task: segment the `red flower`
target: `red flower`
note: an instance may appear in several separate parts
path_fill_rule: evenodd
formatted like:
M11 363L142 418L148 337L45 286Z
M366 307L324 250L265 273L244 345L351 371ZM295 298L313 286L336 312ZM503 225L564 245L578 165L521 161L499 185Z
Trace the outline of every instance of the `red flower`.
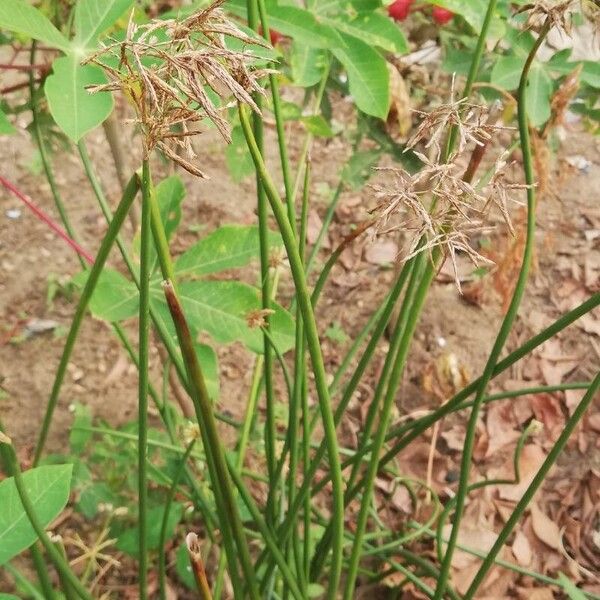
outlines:
M407 18L414 0L396 0L388 6L388 14L393 20L398 21L403 21Z
M453 12L449 10L439 6L435 6L432 11L432 17L435 22L439 25L444 25L451 21L454 16Z

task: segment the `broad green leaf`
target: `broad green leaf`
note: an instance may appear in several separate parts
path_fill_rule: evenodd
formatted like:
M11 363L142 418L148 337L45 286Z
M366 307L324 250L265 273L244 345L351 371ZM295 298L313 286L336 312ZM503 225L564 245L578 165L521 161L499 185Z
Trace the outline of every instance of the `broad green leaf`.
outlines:
M112 322L121 321L136 315L138 311L138 291L134 283L116 271L105 268L100 276L93 294L89 303L89 309L95 317ZM78 286L83 287L87 281L88 273L83 271L73 278L73 282Z
M221 227L202 239L178 258L175 264L175 272L178 277L200 276L221 271L227 269L243 267L259 256L259 235L257 226L244 226L229 225ZM269 236L269 245L279 247L282 243L278 234L271 232Z
M46 80L45 89L50 111L56 122L71 140L76 143L87 133L103 122L111 113L113 106L112 94L104 92L92 94L85 87L105 83L107 78L99 67L92 65L79 65L79 59L73 55L55 59L53 66L53 72Z
M202 369L202 371L209 396L214 401L218 400L220 388L218 364L216 352L212 347L205 344L196 344L195 346L197 357Z
M259 291L255 288L236 281L196 281L180 283L178 290L187 319L194 329L206 331L219 343L229 343L237 340L241 341L250 349L256 352L263 352L263 338L260 328L250 328L248 321L249 317L261 308ZM281 352L285 352L294 346L294 325L292 317L281 307L274 303L272 307L276 312L270 316L271 333L277 346Z
M329 138L334 136L334 133L330 126L322 115L313 115L311 116L303 117L301 120L309 132L318 137L322 137Z
M20 600L17 596L10 594L0 593L0 600Z
M154 550L158 548L164 510L163 505L149 509L147 515L147 542L149 550ZM116 545L117 549L122 551L132 556L137 556L139 549L139 527L133 527L124 531L118 535L118 539ZM167 535L166 539L168 540L174 535L175 529L183 514L183 505L179 503L172 503L170 509L169 516L167 522Z
M311 12L295 6L286 6L268 5L267 9L270 28L274 29L287 36L291 37L298 42L317 48L330 48L341 43L339 37L334 29L320 23ZM228 0L226 7L234 14L246 18L247 14L245 0Z
M54 25L38 10L23 0L0 0L0 27L15 32L23 34L46 43L51 46L66 52L70 51L71 47L70 43Z
M319 83L325 71L327 59L327 55L324 50L293 41L290 54L290 62L294 84L303 87L310 87Z
M358 108L366 114L384 119L389 112L390 100L389 74L386 62L382 55L375 50L368 44L357 38L341 34L344 43L342 47L333 48L332 52L345 68L348 76L349 88Z
M465 20L473 29L477 33L481 30L488 5L488 0L428 0L430 4L440 6L462 16ZM489 40L495 40L500 39L506 31L506 27L503 21L495 15L490 25Z
M491 83L503 89L510 91L516 90L519 84L521 74L524 64L524 59L517 56L501 56L496 62L491 73Z
M23 483L41 524L45 527L57 517L66 505L69 497L72 469L72 465L54 465L34 468L23 473ZM37 536L30 523L22 506L13 476L0 482L0 549L0 565L4 564L9 560L27 548L36 541Z
M16 130L10 122L3 111L0 109L0 135L8 135L14 133Z
M581 62L568 61L572 50L568 49L557 53L545 64L550 71L563 75L567 75L574 71L580 63L582 67L580 75L580 81L594 88L600 88L600 63L592 61L579 61Z
M408 43L401 29L391 20L382 14L369 12L371 13L362 13L352 16L343 13L333 18L323 18L322 22L327 24L347 34L355 37L361 40L370 46L375 46L394 53L404 54L408 52Z
M342 179L344 183L354 190L362 188L367 180L371 177L374 168L377 164L381 156L381 149L374 150L361 150L354 153L342 170Z
M75 13L75 44L84 50L95 46L98 36L115 23L124 12L133 4L133 0L78 0L76 4Z
M534 63L531 68L528 80L526 106L527 104L527 113L532 126L539 127L545 123L550 117L551 113L550 100L553 90L552 80L541 65Z
M462 75L467 75L469 71L472 61L472 55L462 49L456 49L448 45L444 49L444 56L442 64L442 69L448 73Z
M179 225L181 218L181 206L186 194L186 189L180 177L175 175L162 180L155 188L156 197L160 210L161 217L167 238L169 240Z
M85 486L80 495L76 505L77 509L88 519L94 518L98 512L98 505L102 503L115 505L119 501L117 497L105 482L98 482Z
M241 126L237 125L233 129L231 133L231 143L227 145L225 152L227 168L235 184L241 182L244 178L254 174L254 166Z

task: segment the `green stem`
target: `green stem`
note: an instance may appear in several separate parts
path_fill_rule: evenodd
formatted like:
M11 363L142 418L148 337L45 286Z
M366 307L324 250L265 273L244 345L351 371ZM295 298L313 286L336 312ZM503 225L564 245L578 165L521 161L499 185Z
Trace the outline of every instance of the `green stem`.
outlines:
M101 245L83 290L70 328L56 373L53 386L42 425L35 451L33 465L37 465L40 459L46 442L54 411L58 402L59 395L71 354L90 299L102 271L118 232L136 195L139 188L139 181L134 174L128 185Z
M371 459L364 480L363 495L348 570L344 595L345 600L352 600L361 556L363 539L365 532L371 504L375 479L379 470L380 453L384 443L391 417L397 390L403 372L414 331L419 320L419 316L431 281L424 277L413 301L411 291L420 273L419 265L421 261L417 261L414 267L414 276L403 304L403 309L395 328L394 339L388 352L388 358L393 357L393 367L389 376L389 380L371 453ZM370 431L365 431L363 443L367 442ZM429 276L432 280L435 273L431 267ZM382 375L381 380L388 379Z
M528 124L526 99L528 77L531 65L550 28L549 20L542 29L528 56L522 71L518 94L518 116L525 177L527 187L527 229L524 253L520 272L510 304L483 372L468 422L461 462L460 480L457 492L453 524L436 589L434 600L442 600L450 574L451 563L458 536L462 516L468 491L470 470L479 413L486 391L487 385L492 377L501 352L514 324L525 289L529 273L535 240L536 206L534 173Z
M167 600L166 589L166 554L165 550L168 521L171 508L180 479L185 470L186 465L195 443L193 439L188 445L176 471L173 478L171 487L165 500L163 517L160 530L158 550L159 549L158 565L159 593L161 600Z
M56 594L51 583L47 566L41 549L38 542L31 546L30 551L39 582L44 595L47 600L56 600Z
M527 489L515 507L492 547L487 554L464 596L464 600L471 600L474 596L500 551L537 491L540 487L565 446L577 425L589 407L600 387L600 371L594 379L584 397L573 412L560 435Z
M331 599L335 598L341 575L343 546L344 514L343 484L335 426L318 332L303 265L292 227L287 218L278 194L266 168L252 132L247 114L244 108L240 104L239 109L240 119L246 140L258 174L263 184L282 237L289 260L297 296L302 315L315 378L315 382L325 433L333 491L332 495L333 509L332 514L333 532L333 553L327 598Z
M478 74L485 47L488 32L496 10L497 0L489 0L482 26L473 55L462 96L462 98L469 98L473 89L474 84ZM444 157L444 162L447 162L453 151L458 134L458 127L452 124L448 137Z
M260 596L247 542L232 486L224 453L219 436L211 402L195 349L193 339L179 300L172 284L167 280L163 285L165 295L176 330L188 376L192 389L192 398L201 433L210 474L221 519L225 543L230 532L237 546L237 554L229 543L226 547L230 569L232 575L237 571L235 566L239 557L250 597L254 600L259 600Z
M139 337L139 372L138 419L138 487L139 567L139 594L141 600L146 600L148 596L147 587L148 552L147 529L147 491L148 479L147 475L148 435L148 394L149 372L149 329L150 317L149 313L150 293L151 259L150 255L151 245L151 209L152 183L149 160L144 158L142 168L142 201L141 224L140 263Z

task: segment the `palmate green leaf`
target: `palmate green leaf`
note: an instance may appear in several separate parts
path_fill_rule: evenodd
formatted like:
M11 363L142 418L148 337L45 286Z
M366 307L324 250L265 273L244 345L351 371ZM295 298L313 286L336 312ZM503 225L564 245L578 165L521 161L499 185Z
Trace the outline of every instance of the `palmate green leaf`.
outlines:
M401 29L391 20L382 14L371 12L350 15L342 13L333 18L321 18L322 22L330 25L338 30L361 40L372 47L376 47L395 53L404 54L408 52L408 43Z
M99 67L92 65L80 65L79 60L74 54L56 59L53 63L53 73L46 79L45 90L51 114L59 126L75 144L87 133L104 121L111 113L113 106L113 99L111 94L104 92L92 94L85 88L88 86L106 83L106 78L103 72Z
M24 0L0 0L0 29L5 29L22 34L43 42L53 47L66 52L70 51L71 45L68 39L37 9Z
M386 62L382 55L375 50L368 44L358 38L340 33L343 40L343 45L332 49L333 54L345 68L347 72L350 92L358 108L366 114L384 119L389 112L390 100L389 74Z
M57 517L66 505L69 495L72 470L72 465L53 465L34 468L23 473L23 482L34 507L39 520L44 528ZM0 565L4 564L36 541L37 536L30 523L23 508L15 485L14 478L10 477L0 482Z
M244 226L228 225L221 227L202 239L178 258L175 264L175 272L178 277L200 276L218 272L226 269L237 268L245 266L259 255L259 234L257 226ZM281 237L274 232L269 232L269 245L273 247L282 245Z
M250 328L247 318L261 307L259 290L237 281L197 281L180 283L178 290L187 319L194 328L208 332L217 342L228 343L240 340L251 350L260 354L263 350L263 336L260 328ZM278 304L273 303L274 314L270 316L270 331L279 350L284 353L294 346L294 323L290 314Z
M3 111L0 108L0 135L9 135L15 132L16 130L15 128L10 122Z
M78 0L75 9L75 36L74 43L76 47L80 48L84 51L89 48L94 48L98 37L102 33L117 21L122 14L133 4L133 0Z
M205 331L218 342L225 343L240 341L254 352L263 352L262 335L259 329L252 329L248 324L248 316L261 308L259 291L254 287L235 281L197 281L181 283L177 288L190 327L194 332ZM135 317L138 311L139 294L135 285L116 271L105 269L99 279L89 305L91 312L98 318L113 322ZM284 353L294 346L294 323L289 313L279 305L273 304L275 314L271 316L271 331L279 349ZM151 302L159 317L174 337L174 331L159 279L151 281ZM84 272L76 276L73 280L77 285L83 285L87 276Z

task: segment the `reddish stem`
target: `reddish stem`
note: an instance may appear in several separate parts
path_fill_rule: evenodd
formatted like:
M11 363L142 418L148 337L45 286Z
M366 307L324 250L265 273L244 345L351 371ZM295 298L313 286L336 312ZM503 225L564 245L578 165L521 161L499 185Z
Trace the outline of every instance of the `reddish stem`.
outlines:
M39 219L46 224L75 251L87 261L90 265L94 265L94 258L90 255L74 240L65 233L56 222L33 203L33 201L18 189L10 182L0 175L0 184L22 201L35 215Z
M43 64L29 65L30 64L20 65L16 65L11 63L7 64L0 64L0 70L10 70L27 71L38 70L42 71L47 69L47 65Z

